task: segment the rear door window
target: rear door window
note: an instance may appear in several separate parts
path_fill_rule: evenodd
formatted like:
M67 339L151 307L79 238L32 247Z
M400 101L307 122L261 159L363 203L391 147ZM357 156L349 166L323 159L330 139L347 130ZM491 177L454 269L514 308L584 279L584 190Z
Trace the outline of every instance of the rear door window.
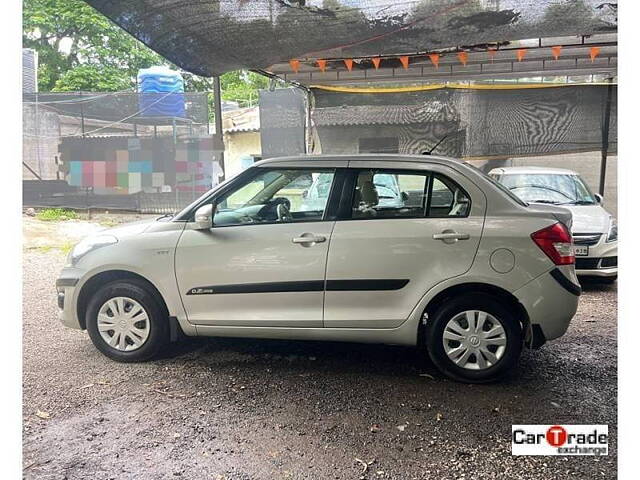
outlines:
M470 199L464 190L448 178L431 172L413 171L371 170L358 171L352 196L351 211L351 219L414 218L437 217L463 217L468 215L470 210Z
M467 193L455 183L446 177L438 175L434 175L429 204L427 217L463 217L468 216L470 209L470 199Z

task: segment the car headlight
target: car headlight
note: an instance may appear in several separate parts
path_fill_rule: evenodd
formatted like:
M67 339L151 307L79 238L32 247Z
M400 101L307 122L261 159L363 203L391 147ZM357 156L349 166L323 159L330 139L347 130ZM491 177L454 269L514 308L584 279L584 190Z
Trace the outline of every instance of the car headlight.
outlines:
M616 221L612 216L609 229L607 236L606 242L610 242L617 241L618 237L618 232L617 223Z
M99 235L88 237L79 242L70 252L67 259L67 264L72 266L76 264L78 260L88 253L98 248L114 244L118 242L117 237L110 235Z

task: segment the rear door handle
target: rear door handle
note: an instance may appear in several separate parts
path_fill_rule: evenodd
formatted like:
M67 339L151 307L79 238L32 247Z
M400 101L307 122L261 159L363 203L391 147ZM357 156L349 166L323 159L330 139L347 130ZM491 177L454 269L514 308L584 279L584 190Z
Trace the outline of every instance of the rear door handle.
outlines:
M454 231L446 230L440 233L433 234L432 238L437 240L441 240L447 243L454 243L459 240L468 240L470 237L470 235L465 233L458 233Z
M315 235L311 233L303 233L301 236L292 238L292 242L295 244L300 244L301 246L308 247L313 245L317 243L322 243L326 241L326 236Z

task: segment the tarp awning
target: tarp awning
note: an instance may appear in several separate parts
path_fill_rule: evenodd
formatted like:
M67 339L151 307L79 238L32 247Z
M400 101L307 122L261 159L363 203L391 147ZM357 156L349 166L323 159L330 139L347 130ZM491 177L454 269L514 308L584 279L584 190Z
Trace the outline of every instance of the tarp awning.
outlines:
M337 59L408 54L487 44L503 45L515 40L576 35L581 36L617 32L617 2L603 2L599 0L413 0L394 1L382 0L85 0L90 4L141 41L183 69L199 75L212 76L236 69L268 69L273 65L295 59Z

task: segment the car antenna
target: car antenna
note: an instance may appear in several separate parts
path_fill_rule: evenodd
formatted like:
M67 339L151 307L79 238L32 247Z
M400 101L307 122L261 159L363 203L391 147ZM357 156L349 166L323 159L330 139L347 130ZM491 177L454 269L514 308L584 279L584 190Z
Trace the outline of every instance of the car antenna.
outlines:
M422 152L422 155L431 155L434 150L450 135L446 134L448 135L443 136L432 148L427 151Z

